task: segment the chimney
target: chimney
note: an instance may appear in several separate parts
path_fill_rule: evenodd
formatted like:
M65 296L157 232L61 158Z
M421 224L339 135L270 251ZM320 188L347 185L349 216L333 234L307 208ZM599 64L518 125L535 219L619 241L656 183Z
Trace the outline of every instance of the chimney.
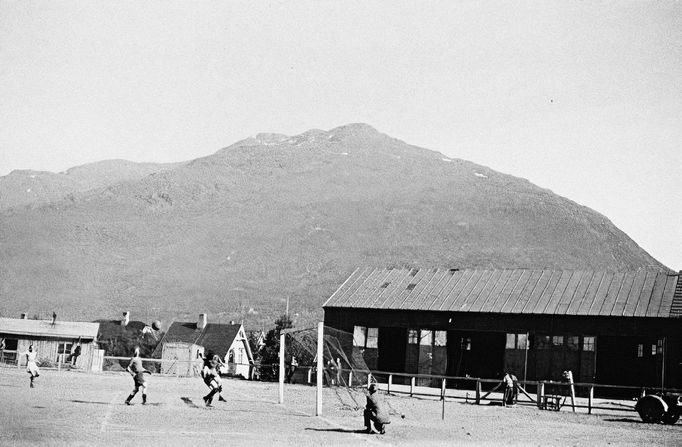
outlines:
M199 318L197 324L197 329L199 330L203 330L205 327L207 323L207 314L203 313L199 315Z
M121 326L125 326L124 327L128 325L129 321L130 312L129 311L125 311L124 313L123 311L123 318L121 321Z
M27 313L21 313L20 319L21 318L23 320L27 320Z

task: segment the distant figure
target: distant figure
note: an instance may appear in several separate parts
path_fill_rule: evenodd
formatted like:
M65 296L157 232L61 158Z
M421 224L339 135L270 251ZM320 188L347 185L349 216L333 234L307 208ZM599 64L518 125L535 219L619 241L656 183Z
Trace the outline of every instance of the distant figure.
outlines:
M218 355L214 355L210 352L204 359L204 364L201 372L201 376L210 390L209 394L203 397L204 402L206 406L211 406L213 398L217 392L219 395L219 401L226 402L222 395L222 381L218 369L223 363Z
M296 357L292 355L291 359L287 373L285 382L288 383L293 383L292 380L294 374L298 367L298 363Z
M335 362L331 359L327 362L327 375L329 383L330 386L334 386L338 385L337 378L338 380L338 369Z
M144 406L147 401L147 393L146 395L147 385L144 374L150 374L152 373L143 367L139 348L135 348L134 354L129 363L127 370L133 378L134 382L134 389L128 397L125 402L126 405L131 405L131 401L140 389L142 390L142 402Z
M503 406L514 405L518 391L518 379L511 371L507 371L502 380L504 388L503 395Z
M37 352L33 349L33 345L31 344L26 352L22 353L22 356L25 355L27 359L27 371L30 375L30 387L33 388L34 386L34 379L40 376L38 367L36 361L37 356Z
M77 358L80 356L81 352L81 345L79 342L75 347L71 356L71 363L72 367L76 367L77 362Z
M373 432L372 427L372 421L376 430L381 434L385 434L385 425L390 423L390 418L383 401L377 392L376 384L372 383L368 387L367 403L364 412L364 421L367 433L369 434Z
M6 347L5 340L4 338L0 338L0 363L3 363L4 361L4 350Z

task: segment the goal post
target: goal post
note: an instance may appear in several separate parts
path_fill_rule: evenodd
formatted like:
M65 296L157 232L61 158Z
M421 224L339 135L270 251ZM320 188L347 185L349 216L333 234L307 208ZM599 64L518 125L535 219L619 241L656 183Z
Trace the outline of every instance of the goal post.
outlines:
M279 363L279 404L284 404L284 391L285 369L285 342L286 334L282 331L280 335Z
M322 391L323 381L324 359L323 351L324 337L324 323L319 321L317 331L317 381L316 404L316 416L320 416L322 413Z
M319 363L324 361L324 322L319 322L317 326L316 373L316 410L315 415L319 417L322 413L322 399L323 377L324 365ZM289 332L294 332L297 330L282 330L280 336L279 361L279 403L284 404L284 385L286 373L285 360L285 354L286 334Z
M360 406L356 386L363 387L370 373L361 353L354 348L353 334L330 326L325 326L322 321L311 327L283 329L280 333L279 360L279 404L284 403L285 385L289 383L308 384L315 388L315 416L321 416L323 412L322 406L324 398L332 398L331 405L339 405L356 411Z

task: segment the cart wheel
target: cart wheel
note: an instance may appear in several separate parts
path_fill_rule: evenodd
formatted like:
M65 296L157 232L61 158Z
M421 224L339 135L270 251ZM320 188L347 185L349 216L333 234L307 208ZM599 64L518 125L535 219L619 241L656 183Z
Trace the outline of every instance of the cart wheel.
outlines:
M679 419L680 418L680 414L679 413L675 413L671 411L666 412L664 415L662 419L662 420L664 424L672 425L676 423Z
M653 395L648 395L641 398L637 403L635 408L644 423L658 423L662 421L667 409L665 403L660 397Z

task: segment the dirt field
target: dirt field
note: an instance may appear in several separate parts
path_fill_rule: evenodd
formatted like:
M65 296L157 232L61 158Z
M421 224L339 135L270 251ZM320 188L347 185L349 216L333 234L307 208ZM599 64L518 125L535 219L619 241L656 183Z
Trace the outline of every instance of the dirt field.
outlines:
M143 407L139 394L131 407L123 404L133 382L126 373L88 374L77 372L43 371L36 388L30 390L28 376L23 369L0 368L0 445L133 445L197 445L201 442L227 442L242 446L263 445L299 446L414 445L568 445L572 446L613 445L682 445L682 422L672 426L642 424L634 413L595 416L567 411L556 412L542 411L530 406L503 407L491 405L478 406L457 401L446 402L446 420L441 420L442 405L438 400L391 396L385 397L394 415L385 435L360 433L363 427L361 410L353 410L341 402L352 403L347 393L325 389L323 417L314 417L315 389L301 384L286 387L285 405L277 404L278 392L276 384L230 380L225 381L226 404L216 401L211 409L204 406L201 397L208 390L199 379L154 376L150 377L149 404ZM363 405L362 394L355 396Z

